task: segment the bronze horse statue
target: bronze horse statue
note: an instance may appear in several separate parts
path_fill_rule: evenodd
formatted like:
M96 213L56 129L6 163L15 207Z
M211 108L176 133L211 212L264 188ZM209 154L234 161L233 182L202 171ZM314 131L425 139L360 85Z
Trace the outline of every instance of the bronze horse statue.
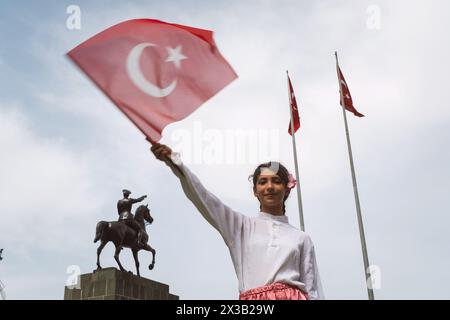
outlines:
M145 231L145 220L150 224L154 222L147 205L141 205L136 210L134 218L140 225L143 231L141 240L142 244L139 244L137 240L137 233L133 228L129 227L126 223L117 221L111 222L101 221L97 223L94 243L100 240L101 242L97 250L97 270L102 269L100 262L100 254L108 242L112 241L115 246L115 253L114 257L119 266L121 271L127 272L126 271L121 264L119 258L120 251L124 247L131 248L135 262L138 277L140 276L139 267L138 252L142 249L151 252L153 257L152 262L149 266L149 269L152 270L155 263L155 257L156 251L151 246L147 244L149 238L147 233Z

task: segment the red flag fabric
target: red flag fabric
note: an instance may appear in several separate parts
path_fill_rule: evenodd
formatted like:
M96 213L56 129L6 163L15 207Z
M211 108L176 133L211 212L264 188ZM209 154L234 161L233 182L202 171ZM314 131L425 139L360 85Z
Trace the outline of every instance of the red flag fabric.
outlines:
M364 115L358 112L354 106L353 105L352 97L351 97L349 89L342 73L339 66L337 66L338 78L339 80L340 90L342 90L342 94L345 107L345 109L351 112L356 116L360 117L364 117ZM342 105L342 101L340 101L341 107Z
M220 53L213 39L213 31L206 30L149 19L137 19L123 22L104 30L71 50L68 55L135 125L152 141L159 141L163 129L169 124L187 117L202 104L235 79L237 75L232 68Z
M293 123L294 127L294 135L296 132L300 127L300 121L297 104L293 89L289 75L288 76L288 88L290 100L290 106L292 114ZM288 132L291 136L292 135L291 128L291 122L289 122Z

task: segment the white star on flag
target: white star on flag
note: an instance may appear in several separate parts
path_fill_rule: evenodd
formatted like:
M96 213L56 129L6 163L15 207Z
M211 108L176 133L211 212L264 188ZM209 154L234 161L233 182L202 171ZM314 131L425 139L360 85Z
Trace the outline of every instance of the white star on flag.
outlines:
M180 67L180 61L188 58L181 53L182 47L180 44L178 47L174 48L168 47L166 48L169 54L168 58L164 61L169 62L174 62L174 63L177 69L178 68Z

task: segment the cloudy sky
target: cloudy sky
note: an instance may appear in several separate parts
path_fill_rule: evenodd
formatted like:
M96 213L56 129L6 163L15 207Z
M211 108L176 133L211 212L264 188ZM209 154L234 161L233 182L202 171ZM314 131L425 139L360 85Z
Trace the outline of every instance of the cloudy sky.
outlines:
M279 160L294 170L291 140L286 131L289 117L285 70L289 70L300 107L302 126L296 137L306 229L314 241L324 290L328 299L367 299L359 237L342 113L338 103L339 98L333 53L336 49L356 107L366 118L348 117L370 262L377 271L376 299L449 299L450 189L450 91L448 85L450 46L448 40L450 3L443 1L283 1L98 1L3 1L0 5L0 150L0 248L4 248L4 259L0 264L0 275L9 299L62 299L65 285L77 270L86 274L95 268L96 244L92 243L97 220L116 220L116 202L121 196L121 188L129 188L136 197L145 193L155 222L147 228L151 244L157 251L156 267L151 272L146 268L151 258L150 254L140 253L142 275L170 285L170 290L184 299L236 299L238 295L236 278L228 251L220 236L200 215L184 195L176 178L164 164L155 160L144 137L66 57L65 53L86 39L114 24L133 18L150 18L212 30L219 48L240 77L187 118L165 128L162 141L182 153L185 161L209 189L237 211L255 216L259 207L247 178L257 164L270 159ZM292 194L287 204L287 214L292 225L299 226L296 194ZM78 6L81 16L79 29L70 24L70 5ZM102 254L103 266L114 266L113 247L110 243ZM121 256L125 268L135 270L131 254L124 251ZM213 145L221 147L222 155L211 156L205 151Z

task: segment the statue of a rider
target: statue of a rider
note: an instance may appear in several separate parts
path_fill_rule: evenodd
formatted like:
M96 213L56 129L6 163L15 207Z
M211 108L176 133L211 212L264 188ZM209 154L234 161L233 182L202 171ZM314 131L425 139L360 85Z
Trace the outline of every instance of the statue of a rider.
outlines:
M143 232L145 232L138 223L134 220L134 216L131 212L132 206L135 203L141 202L143 200L148 196L144 195L136 199L131 198L128 196L132 193L128 190L123 188L123 198L117 202L117 207L119 216L118 220L125 223L132 228L137 232L137 241L139 245L143 245L142 240L141 242Z

